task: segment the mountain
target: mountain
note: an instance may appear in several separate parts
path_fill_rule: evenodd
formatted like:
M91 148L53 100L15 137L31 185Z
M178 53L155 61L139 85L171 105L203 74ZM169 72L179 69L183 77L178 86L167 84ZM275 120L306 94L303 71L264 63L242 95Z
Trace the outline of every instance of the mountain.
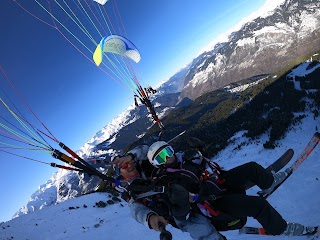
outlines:
M320 2L316 0L305 1L297 0L286 0L283 4L277 7L272 11L245 24L237 31L230 34L227 42L216 44L212 50L202 54L185 78L185 85L181 94L180 99L186 97L195 99L207 92L212 91L230 83L256 75L264 73L270 73L279 71L282 67L290 63L293 59L319 49L320 43Z
M318 78L320 71L318 53L300 56L294 59L290 47L284 48L282 39L290 39L285 37L290 32L287 26L277 25L281 19L292 19L292 26L301 29L298 34L291 30L291 34L302 37L294 43L302 44L309 35L303 34L308 28L311 36L316 36L318 30L310 27L319 25L319 10L317 1L284 1L284 4L264 16L247 23L238 31L233 32L229 37L230 41L217 43L212 50L201 54L157 89L158 91L151 99L156 111L166 127L164 133L165 140L172 139L184 130L188 130L184 135L173 142L175 148L183 150L184 146L184 141L187 137L194 136L203 139L207 144L207 152L213 156L229 146L234 135L241 131L245 131L245 136L254 140L264 134L269 135L261 144L267 149L279 149L279 143L294 126L301 123L307 116L315 118L311 131L316 131L319 125L320 88ZM98 160L109 161L114 154L129 147L142 143L150 143L159 137L159 128L153 125L149 118L147 109L141 105L139 110L131 106L90 139L77 153L101 171L105 171L109 167L93 161ZM15 217L38 210L93 191L101 179L81 173L59 170L49 181L41 186L31 197L29 202L15 214ZM266 61L256 57L253 63L249 66L238 64L253 56L261 56L263 40L265 44L266 55L270 51L269 47L273 46L277 49L277 54L273 51L273 63L280 63L278 72L274 69L267 71L260 68ZM213 78L210 72L217 68L219 62L229 67L218 71L227 78L227 74L238 71L237 78L231 77L227 79L214 78L219 84L210 84L205 87ZM248 44L243 44L253 36L258 40L255 52L252 41ZM287 54L278 55L280 45ZM312 53L315 48L310 42L307 47ZM200 97L194 99L192 91L199 92ZM187 95L188 89L193 82L195 84ZM270 28L271 18L276 25ZM228 57L229 61L219 61ZM240 149L245 145L240 145L236 147ZM291 17L287 14L296 13ZM211 86L215 85L213 92ZM279 45L274 43L279 40ZM206 93L202 92L202 86ZM280 61L287 59L284 63Z
M224 149L229 148L233 138L238 132L245 131L243 135L253 140L264 135L264 142L259 141L260 145L266 148L278 150L282 138L286 137L288 131L300 124L307 118L314 118L313 123L308 126L310 132L317 131L320 127L319 115L320 97L320 87L318 79L320 71L319 55L315 54L312 58L289 71L281 77L266 75L261 75L230 84L221 89L206 94L187 106L174 110L163 120L171 131L165 134L169 139L181 132L181 128L189 130L185 135L173 143L177 149L184 149L184 140L189 136L199 137L207 143L207 151L212 156ZM63 170L59 170L47 183L39 187L38 191L32 195L29 202L14 215L17 217L38 210L93 191L101 180L96 177L91 177L86 174ZM108 142L103 132L109 132L104 129L94 136L85 146L89 146L83 156L88 156L87 160L91 161L92 157L110 160L110 156L116 151L108 146L114 142ZM95 167L103 171L107 169L108 165L90 162ZM240 149L247 145L242 143L234 149ZM145 142L144 138L148 138L148 134L139 140ZM180 117L178 121L176 114Z
M65 201L19 217L7 222L0 223L0 240L12 239L53 240L85 240L89 239L100 240L105 239L110 240L129 239L133 240L150 239L159 239L159 232L151 230L135 221L131 216L127 203L122 200L120 202L110 194L111 193L94 193L71 199ZM320 152L320 146L318 146L301 166L268 200L273 207L288 221L302 223L310 226L320 224L320 211L319 177L318 170L320 166L318 159ZM295 152L293 162L301 152L313 134L313 128L316 123L311 113L298 125L294 126L279 143L279 147L273 150L265 149L261 143L266 141L268 134L264 134L252 142L249 138L243 137L244 131L240 131L230 139L231 144L212 159L224 168L229 169L248 161L256 161L264 166L268 166L273 160L281 156L283 152L289 148L293 148ZM236 230L222 233L230 240L285 240L289 237L277 236L240 236ZM168 225L167 229L172 233L174 239L180 239L191 240L190 236ZM260 226L254 219L249 218L247 226ZM247 193L254 196L259 188L255 187ZM238 145L247 146L237 149ZM302 237L296 239L308 239Z
M235 82L265 73L275 73L298 57L318 49L320 42L319 28L320 22L320 13L319 2L315 0L307 1L287 0L273 10L245 24L237 31L232 32L229 36L229 41L216 43L211 51L203 52L190 63L158 88L158 92L152 100L156 110L161 118L177 107L190 104L193 100L207 92L215 90ZM128 142L132 142L136 139L144 136L145 129L149 129L152 125L147 116L147 109L142 105L139 111L131 106L98 133L80 149L79 154L85 158L113 154L115 150L124 149Z

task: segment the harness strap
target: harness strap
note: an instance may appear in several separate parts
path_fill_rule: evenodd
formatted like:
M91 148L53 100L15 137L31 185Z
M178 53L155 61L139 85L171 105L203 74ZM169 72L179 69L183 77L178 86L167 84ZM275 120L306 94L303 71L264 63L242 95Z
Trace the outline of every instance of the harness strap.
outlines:
M205 202L202 204L209 213L213 216L220 216L218 215L222 212L218 211L215 211L210 205L207 201L203 201Z
M138 199L146 197L155 195L161 193L165 193L167 189L163 186L155 186L153 190L143 193L136 195L135 199Z
M195 174L191 171L183 169L177 169L171 168L167 168L166 171L169 172L173 173L176 172L182 172L187 173L190 177L190 175L194 177L196 179L198 180L196 181L200 181L199 177L195 176L197 175Z

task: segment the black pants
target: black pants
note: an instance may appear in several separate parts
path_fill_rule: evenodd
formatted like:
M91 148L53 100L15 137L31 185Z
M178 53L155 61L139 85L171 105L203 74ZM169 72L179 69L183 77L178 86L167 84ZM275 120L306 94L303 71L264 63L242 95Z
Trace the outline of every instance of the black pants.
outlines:
M286 229L287 223L282 217L264 198L257 196L249 196L245 195L245 184L249 181L253 182L262 189L269 188L273 182L273 177L271 173L255 162L250 162L232 169L226 172L223 177L226 181L226 185L228 190L227 194L221 198L214 201L214 206L222 211L236 217L253 217L262 225L269 234L275 235L279 235Z

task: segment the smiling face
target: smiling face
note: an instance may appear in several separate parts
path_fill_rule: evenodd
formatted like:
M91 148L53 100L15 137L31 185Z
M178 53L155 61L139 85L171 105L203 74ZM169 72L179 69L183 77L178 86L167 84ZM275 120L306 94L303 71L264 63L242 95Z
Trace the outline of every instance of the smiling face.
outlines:
M139 177L140 175L136 168L134 163L132 161L127 163L120 166L119 165L120 169L120 173L124 178L126 180L130 180L134 178Z

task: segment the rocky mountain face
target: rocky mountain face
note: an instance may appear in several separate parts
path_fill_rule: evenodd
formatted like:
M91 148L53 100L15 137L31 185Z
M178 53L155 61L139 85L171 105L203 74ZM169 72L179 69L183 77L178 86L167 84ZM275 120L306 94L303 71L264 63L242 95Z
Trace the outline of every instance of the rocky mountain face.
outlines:
M320 2L316 0L287 0L280 6L266 16L257 18L252 21L247 23L238 31L231 34L228 42L217 44L213 50L205 53L198 57L196 63L190 69L184 80L185 85L179 98L180 100L186 97L194 99L206 93L214 90L233 82L263 73L271 73L276 72L296 58L303 55L319 49L320 43Z

